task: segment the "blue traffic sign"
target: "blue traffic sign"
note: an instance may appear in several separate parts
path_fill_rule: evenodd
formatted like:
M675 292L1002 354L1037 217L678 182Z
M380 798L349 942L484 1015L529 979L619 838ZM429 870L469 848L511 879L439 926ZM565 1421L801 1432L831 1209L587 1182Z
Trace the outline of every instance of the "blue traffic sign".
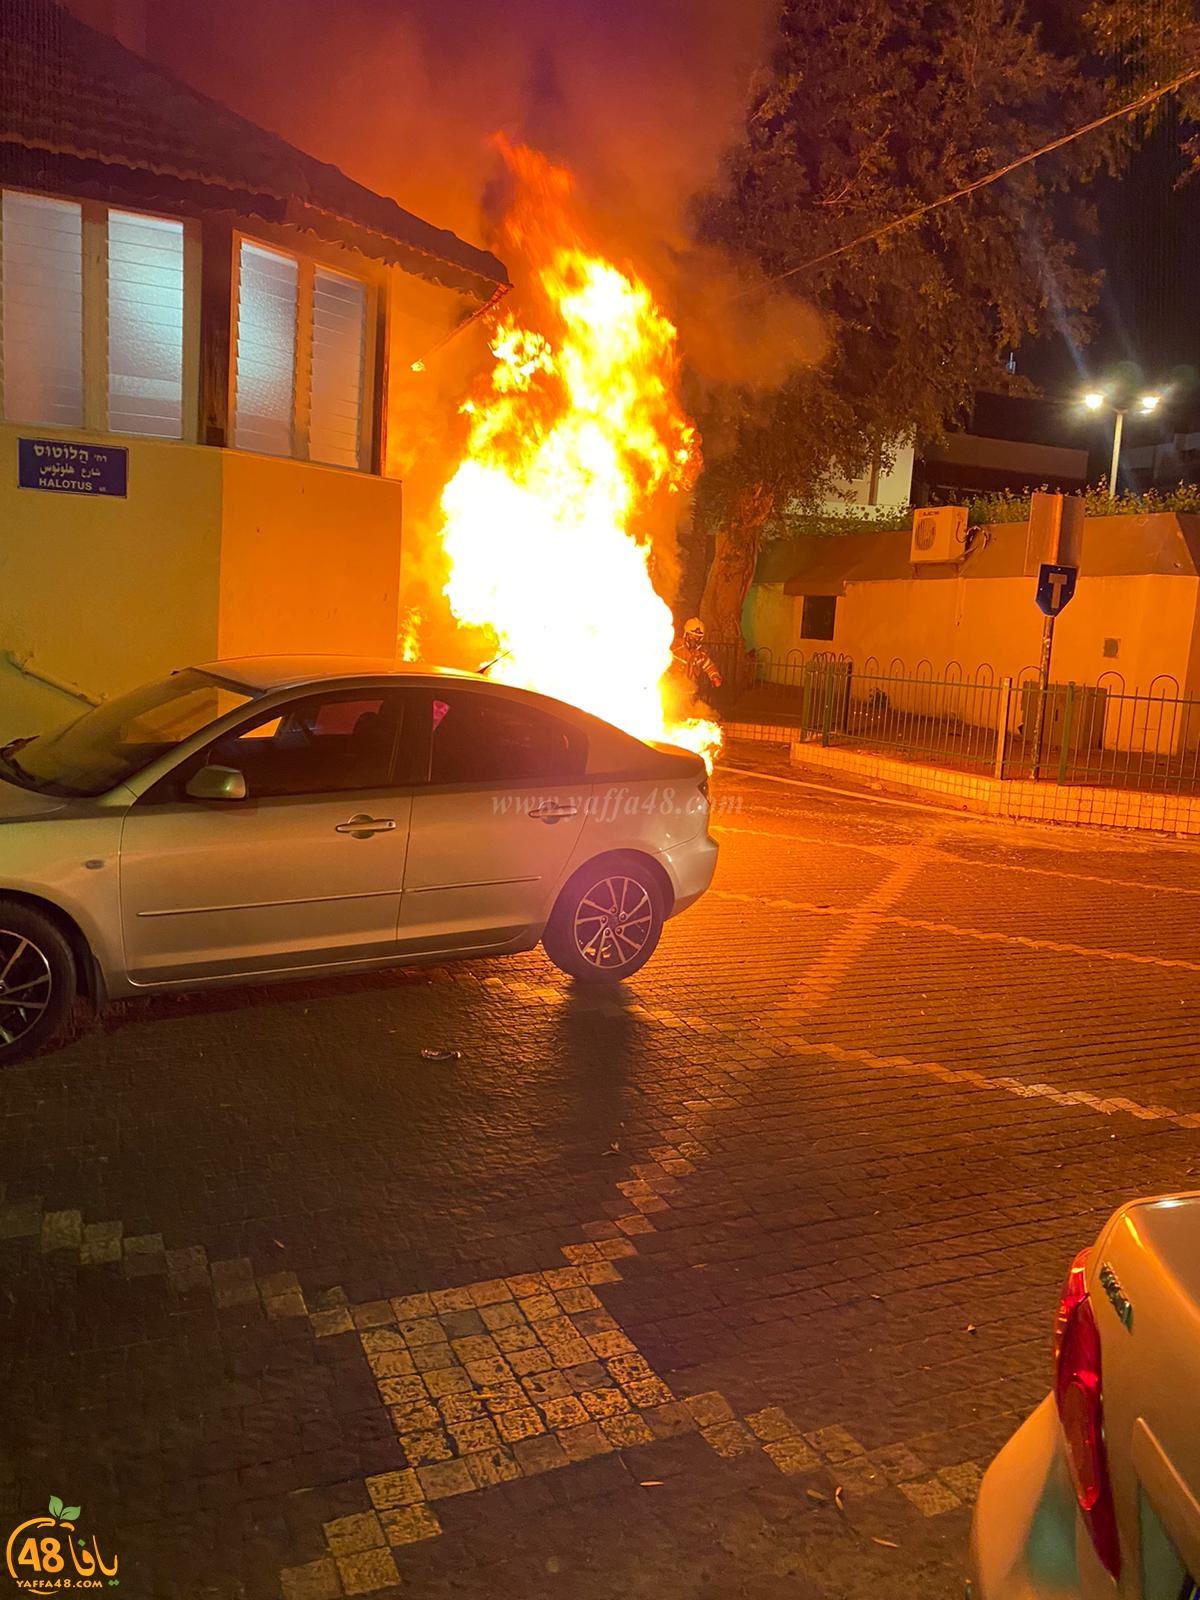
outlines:
M1075 592L1078 573L1078 567L1056 564L1042 564L1040 568L1036 596L1036 605L1047 616L1056 616L1069 603Z

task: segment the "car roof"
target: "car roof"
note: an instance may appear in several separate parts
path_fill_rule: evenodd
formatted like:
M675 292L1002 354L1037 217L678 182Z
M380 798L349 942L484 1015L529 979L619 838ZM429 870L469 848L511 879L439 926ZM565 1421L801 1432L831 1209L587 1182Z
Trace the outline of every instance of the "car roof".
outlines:
M391 676L417 680L445 678L477 680L479 674L423 664L401 662L392 658L322 655L240 657L199 664L195 669L229 684L235 684L255 693L336 681Z

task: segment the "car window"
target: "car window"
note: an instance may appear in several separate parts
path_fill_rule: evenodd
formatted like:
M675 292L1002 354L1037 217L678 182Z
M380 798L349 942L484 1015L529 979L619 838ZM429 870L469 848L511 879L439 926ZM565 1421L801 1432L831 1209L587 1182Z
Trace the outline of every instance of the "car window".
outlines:
M430 781L436 784L471 783L526 783L579 777L587 762L587 737L577 726L542 710L504 697L446 689L434 692L429 713L431 746Z
M357 692L309 697L272 711L216 741L206 752L202 763L232 768L244 774L250 799L384 788L391 782L393 755L400 727L401 697L385 691Z
M222 716L252 702L252 693L220 682L193 668L147 685L97 707L63 727L20 745L7 760L6 771L25 785L58 794L95 796L114 788Z

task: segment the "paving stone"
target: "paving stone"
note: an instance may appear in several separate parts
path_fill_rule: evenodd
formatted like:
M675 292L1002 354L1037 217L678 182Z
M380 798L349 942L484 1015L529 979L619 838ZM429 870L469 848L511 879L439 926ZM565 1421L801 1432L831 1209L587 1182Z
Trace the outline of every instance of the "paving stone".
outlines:
M443 1370L458 1365L449 1343L432 1343L415 1347L411 1352L414 1365L419 1373Z
M276 1319L306 1317L307 1309L303 1295L298 1290L291 1293L264 1299L264 1308L269 1318Z
M284 1569L281 1573L281 1584L283 1600L340 1600L343 1590L337 1567L333 1559L327 1559Z
M580 1392L579 1399L591 1415L598 1418L616 1416L630 1411L630 1402L621 1390L612 1386L604 1386L593 1390L587 1389Z
M261 1277L258 1282L260 1296L265 1300L301 1293L301 1287L295 1271L281 1271Z
M40 1235L42 1223L42 1206L41 1197L30 1197L20 1202L0 1207L0 1240L32 1237Z
M452 1459L423 1466L418 1469L418 1477L428 1499L435 1500L469 1492L476 1486L468 1466L460 1459Z
M395 1563L389 1551L385 1549L375 1549L356 1554L338 1558L337 1565L344 1592L348 1596L373 1593L394 1586L399 1579Z
M500 1440L496 1426L490 1419L482 1418L447 1425L447 1430L460 1455L499 1447Z
M442 1368L423 1373L423 1382L429 1394L438 1399L451 1395L471 1392L471 1380L465 1371L458 1367Z
M831 1464L838 1465L845 1461L865 1455L864 1447L844 1428L836 1425L803 1435L808 1443Z
M396 1325L361 1330L359 1334L360 1343L364 1351L371 1355L396 1354L407 1353L408 1349L407 1343Z
M40 1234L41 1250L46 1253L62 1250L75 1251L81 1247L83 1226L81 1213L75 1209L43 1213Z
M938 1479L953 1493L968 1504L973 1504L983 1477L983 1471L978 1464L969 1461L940 1469L937 1474Z
M433 1299L429 1294L420 1293L403 1297L393 1297L391 1301L392 1317L397 1323L428 1318L435 1314Z
M375 1512L371 1511L339 1518L324 1524L323 1531L331 1553L336 1557L364 1551L385 1543L379 1519Z
M521 1470L513 1454L505 1447L497 1445L481 1450L465 1454L462 1459L468 1469L474 1486L478 1488L492 1487L500 1483L517 1479L521 1474Z
M423 1490L414 1470L408 1469L367 1478L366 1486L373 1504L377 1510L382 1511L415 1504L424 1498Z
M905 1445L894 1445L871 1451L869 1457L872 1464L881 1471L888 1482L895 1484L925 1476L927 1469L917 1455Z
M755 1436L764 1441L780 1440L794 1435L799 1431L792 1420L782 1408L777 1406L767 1408L747 1416L745 1420Z
M422 1376L414 1373L398 1377L380 1378L377 1383L379 1394L384 1404L395 1408L401 1413L415 1406L426 1404L430 1393Z
M796 1475L812 1471L822 1466L820 1459L800 1435L793 1434L773 1439L763 1444L763 1450L785 1475Z
M250 1260L244 1257L211 1262L211 1273L214 1297L218 1307L229 1307L258 1302L258 1293Z
M634 1413L629 1413L621 1415L606 1416L601 1419L600 1425L607 1439L617 1448L628 1448L653 1442L655 1436L649 1424L640 1416Z
M118 1221L84 1225L81 1238L80 1253L81 1264L86 1266L119 1261L122 1257L122 1243L123 1225ZM204 1280L207 1286L207 1272Z
M509 1443L534 1436L545 1431L546 1424L533 1406L502 1411L496 1415L495 1424L504 1440Z
M685 1404L677 1401L651 1408L644 1415L656 1438L671 1438L695 1431L698 1425L694 1416Z
M439 1428L432 1428L410 1432L403 1432L398 1427L397 1431L407 1465L418 1469L430 1464L448 1461L454 1453L449 1441Z
M564 1451L570 1461L582 1461L611 1451L614 1447L597 1422L593 1421L578 1427L563 1430L556 1434Z
M709 1428L733 1420L733 1412L727 1401L718 1393L710 1392L696 1396L683 1398L683 1403L701 1428Z
M441 1531L441 1525L435 1513L427 1503L421 1502L394 1509L383 1510L380 1514L380 1522L388 1544L393 1547L414 1543L437 1536Z
M203 1246L192 1246L165 1251L166 1270L169 1284L179 1294L208 1290L211 1286L207 1255ZM89 1230L85 1228L83 1251L86 1256Z
M446 1426L487 1417L488 1413L484 1400L474 1392L444 1396L437 1401L437 1408Z
M531 1476L567 1466L570 1459L559 1437L551 1432L517 1441L513 1447L513 1452L521 1473Z
M923 1516L932 1517L953 1509L962 1504L960 1497L948 1486L935 1477L929 1479L901 1483L899 1487L902 1494L916 1506Z
M415 1375L415 1365L411 1356L405 1351L389 1351L368 1357L368 1364L372 1373L377 1379L406 1377ZM442 1392L434 1388L432 1380L442 1375L430 1373L424 1375L425 1386L431 1394Z
M506 1353L505 1357L515 1375L521 1378L534 1374L554 1370L552 1360L548 1352L538 1343L526 1349Z
M419 1297L425 1302L425 1308L411 1313L415 1319L433 1315L443 1316L449 1313L474 1310L474 1303L470 1291L464 1288L451 1288L434 1291L431 1295Z
M732 1459L745 1454L757 1448L757 1442L745 1427L735 1419L701 1428L701 1434L706 1443L723 1459Z
M549 1428L556 1432L586 1423L590 1418L590 1413L576 1396L569 1394L560 1398L538 1400L538 1404Z
M386 1326L394 1322L394 1314L390 1300L379 1300L351 1308L354 1326L359 1329L372 1329Z
M335 1308L310 1314L310 1325L314 1334L320 1338L350 1332L354 1325L349 1310L342 1308Z

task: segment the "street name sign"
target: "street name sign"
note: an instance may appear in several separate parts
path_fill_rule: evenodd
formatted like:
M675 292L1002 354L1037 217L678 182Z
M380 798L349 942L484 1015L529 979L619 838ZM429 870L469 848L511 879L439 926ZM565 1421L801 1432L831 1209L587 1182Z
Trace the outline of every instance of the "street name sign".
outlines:
M100 446L63 440L20 438L18 442L18 487L77 495L127 497L128 469L128 449L120 446Z
M1063 610L1075 593L1078 571L1078 567L1058 564L1041 564L1036 593L1036 604L1045 615L1053 617Z

